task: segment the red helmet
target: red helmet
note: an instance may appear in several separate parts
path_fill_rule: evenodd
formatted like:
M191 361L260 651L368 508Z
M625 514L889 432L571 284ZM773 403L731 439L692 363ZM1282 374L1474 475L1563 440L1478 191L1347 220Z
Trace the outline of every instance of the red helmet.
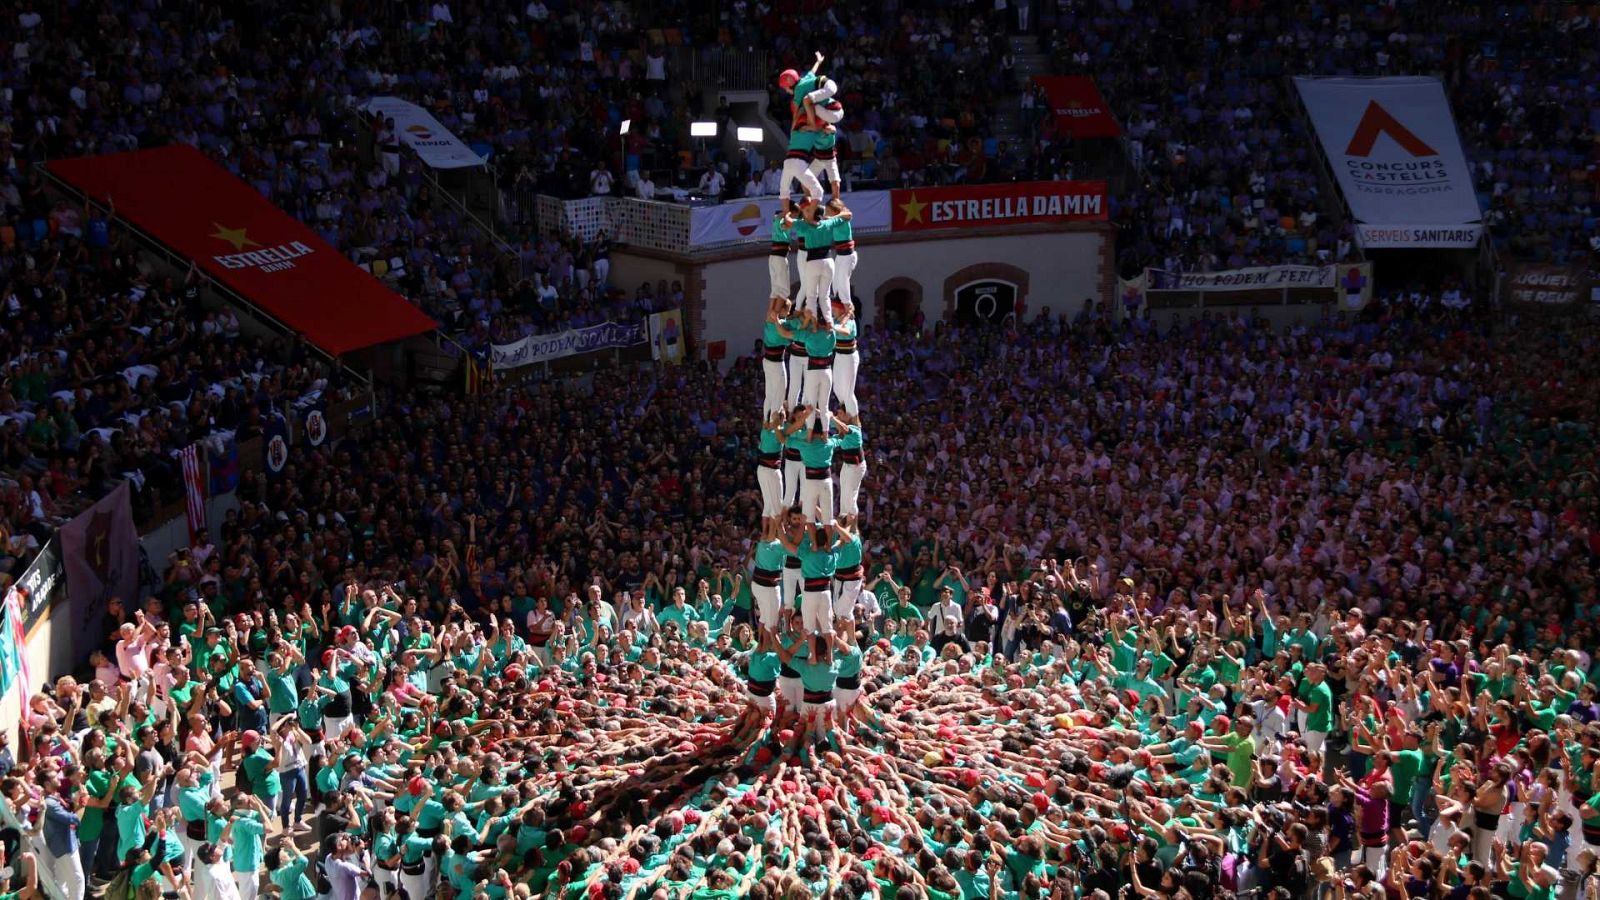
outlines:
M780 87L787 89L791 89L800 79L799 73L793 69L785 69L779 76L778 80Z

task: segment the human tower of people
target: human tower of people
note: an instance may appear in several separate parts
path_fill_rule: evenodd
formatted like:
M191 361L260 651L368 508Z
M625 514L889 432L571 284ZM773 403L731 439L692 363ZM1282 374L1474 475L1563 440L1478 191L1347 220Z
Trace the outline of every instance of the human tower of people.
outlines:
M843 116L835 82L818 74L823 58L819 53L810 72L784 71L778 81L792 95L790 148L784 166L784 200L771 225L769 271L771 287L762 343L764 390L756 475L762 498L761 528L751 576L761 643L751 654L745 671L754 714L799 718L803 751L817 740L832 741L833 724L851 719L858 698L862 659L854 628L863 582L863 546L859 524L859 496L866 469L863 432L856 390L860 356L849 280L857 261L849 210L839 198L839 175L833 147L836 129ZM797 240L803 249L799 295L791 300L790 251ZM805 199L795 208L787 191L796 179L805 190ZM824 203L820 175L827 175L833 198ZM839 463L838 503L832 469Z

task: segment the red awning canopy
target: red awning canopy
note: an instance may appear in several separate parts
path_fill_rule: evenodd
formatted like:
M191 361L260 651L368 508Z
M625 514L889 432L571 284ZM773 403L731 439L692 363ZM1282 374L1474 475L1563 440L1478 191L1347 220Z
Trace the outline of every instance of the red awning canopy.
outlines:
M98 203L113 202L116 215L200 266L206 273L333 356L430 331L437 325L429 316L344 257L304 225L197 150L184 144L155 149L50 162L48 170Z
M1056 119L1057 128L1061 133L1074 138L1114 138L1120 136L1121 130L1109 111L1093 80L1086 76L1036 76L1034 80L1044 89L1050 109Z

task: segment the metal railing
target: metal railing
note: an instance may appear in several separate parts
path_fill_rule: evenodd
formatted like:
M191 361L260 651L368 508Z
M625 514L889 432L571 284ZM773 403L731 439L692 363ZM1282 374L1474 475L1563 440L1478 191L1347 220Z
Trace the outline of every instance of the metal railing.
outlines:
M452 205L500 251L510 257L516 257L516 252L509 242L499 235L498 230L493 223L487 222L469 208L465 202L440 181L437 170L425 167L431 184L435 191L435 196L445 197ZM494 189L497 206L500 201L497 185Z
M774 76L770 69L770 54L764 50L743 50L719 46L702 48L696 56L696 80L716 87L722 90L763 90Z

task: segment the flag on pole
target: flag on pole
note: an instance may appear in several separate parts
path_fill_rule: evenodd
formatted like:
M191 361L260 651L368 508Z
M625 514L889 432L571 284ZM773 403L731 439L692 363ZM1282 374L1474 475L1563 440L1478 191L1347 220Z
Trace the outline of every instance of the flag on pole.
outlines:
M209 496L218 496L238 490L240 475L240 464L238 442L232 435L208 440L208 448Z
M266 417L263 429L263 444L265 472L269 479L275 481L283 476L290 456L290 434L288 420L280 413L274 411Z
M492 363L487 359L480 361L469 354L465 357L465 390L468 396L475 396L486 391L492 386L493 376Z
M18 590L13 587L6 591L4 603L4 620L0 635L0 697L14 685L18 688L19 704L21 708L21 721L27 722L32 688L26 650L26 634Z
M191 546L195 543L198 532L207 528L205 501L206 479L202 472L199 443L193 443L180 450L187 517Z

